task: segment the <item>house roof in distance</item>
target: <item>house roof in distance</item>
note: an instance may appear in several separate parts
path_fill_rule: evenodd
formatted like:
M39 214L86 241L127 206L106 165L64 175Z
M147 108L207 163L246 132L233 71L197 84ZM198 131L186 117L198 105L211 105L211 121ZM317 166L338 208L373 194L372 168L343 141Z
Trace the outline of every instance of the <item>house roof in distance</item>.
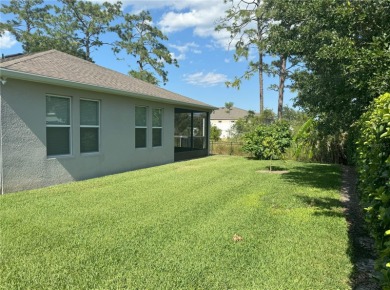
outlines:
M55 50L50 50L31 54L19 55L1 59L0 64L0 71L2 77L28 80L37 82L53 84L83 89L103 92L128 96L161 102L200 108L211 110L216 108L207 104L181 95L137 79L68 54Z
M248 114L248 112L249 111L234 107L233 106L230 110L230 112L227 108L223 107L221 107L216 110L215 109L211 115L210 113L210 119L213 120L238 120L238 119L246 117Z

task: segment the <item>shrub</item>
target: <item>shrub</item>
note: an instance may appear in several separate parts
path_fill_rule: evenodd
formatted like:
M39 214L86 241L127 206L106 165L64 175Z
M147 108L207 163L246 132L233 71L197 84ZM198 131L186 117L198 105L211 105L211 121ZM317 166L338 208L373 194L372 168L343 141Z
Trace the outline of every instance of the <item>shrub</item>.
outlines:
M357 124L360 131L360 135L357 142L357 165L359 177L359 190L362 196L362 200L367 204L366 211L366 219L368 222L370 230L376 241L379 257L376 264L380 279L385 289L390 289L390 176L390 94L388 93L374 100L374 101L360 119Z
M289 124L285 122L279 122L269 125L261 125L255 128L255 130L251 132L246 134L244 138L245 142L243 147L243 151L250 153L257 159L269 159L269 160L281 158L282 154L284 154L286 150L291 144L292 138L290 130Z
M222 130L215 126L211 126L210 131L210 139L213 141L219 141L220 139L220 135L221 137Z

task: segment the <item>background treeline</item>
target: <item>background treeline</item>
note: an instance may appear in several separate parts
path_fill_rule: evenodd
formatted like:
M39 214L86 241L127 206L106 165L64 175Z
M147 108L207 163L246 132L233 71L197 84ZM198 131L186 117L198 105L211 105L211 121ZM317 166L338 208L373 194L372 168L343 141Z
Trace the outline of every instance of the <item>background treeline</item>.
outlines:
M164 85L168 80L168 73L165 69L165 65L169 64L177 66L177 62L163 43L169 39L153 24L151 14L147 11L142 11L136 14L123 13L121 1L114 3L105 2L101 4L88 1L70 0L49 1L39 0L12 0L7 4L1 4L0 13L8 16L6 21L0 21L0 35L8 31L21 43L25 53L29 53L55 49L93 62L92 52L102 46L110 46L116 55L123 51L129 58L134 67L129 71L130 75L153 84L158 84L162 81Z

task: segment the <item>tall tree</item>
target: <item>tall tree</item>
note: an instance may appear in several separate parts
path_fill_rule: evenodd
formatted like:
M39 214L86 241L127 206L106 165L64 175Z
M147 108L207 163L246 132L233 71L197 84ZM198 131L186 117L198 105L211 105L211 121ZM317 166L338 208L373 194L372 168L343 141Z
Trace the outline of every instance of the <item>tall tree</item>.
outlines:
M172 57L172 55L167 48L162 42L169 39L156 27L152 25L152 17L148 11L143 11L138 14L126 14L124 17L124 21L112 28L113 31L117 32L120 40L115 42L114 52L117 53L124 49L128 55L129 54L136 58L138 68L130 70L128 73L134 77L156 85L160 82L157 76L161 78L165 85L168 80L168 72L164 69L166 64L171 64L177 67L178 65L177 60Z
M112 45L114 52L118 53L122 49L137 59L137 69L133 69L128 73L135 77L157 85L159 81L155 74L162 78L164 84L168 81L167 72L164 68L166 63L178 66L177 61L163 44L167 38L159 29L152 25L152 18L149 12L143 12L133 15L129 14L123 15L121 8L121 2L111 3L105 2L101 4L78 0L58 0L59 5L45 5L44 0L11 0L9 5L2 4L0 13L12 15L12 19L0 24L0 34L9 31L22 43L24 51L28 53L52 49L56 49L93 62L91 54L93 50L105 45ZM109 33L118 36L119 40L104 42L104 36ZM113 20L119 20L120 24L112 26Z
M388 31L390 31L390 0L345 1L317 0L301 4L304 14L298 29L299 50L296 52L302 57L306 70L293 74L294 88L298 91L297 104L304 108L314 117L318 119L320 125L319 130L328 133L333 133L342 130L349 130L349 126L356 121L373 98L390 89L390 37Z
M225 3L231 2L231 7L225 12L226 16L220 19L215 31L228 31L230 34L230 45L234 44L235 48L234 58L237 62L243 57L248 59L251 50L255 50L257 54L257 61L250 60L247 69L242 76L238 77L237 76L233 82L227 82L228 87L229 86L235 87L239 89L241 84L242 79L250 79L253 75L258 74L259 80L259 90L260 114L264 109L264 90L263 77L264 73L267 69L267 66L264 62L264 58L266 46L265 39L269 23L266 11L263 6L263 1L259 0L249 1L245 0L241 0L237 2L233 0L224 0Z
M270 71L273 75L279 77L279 82L277 86L275 86L278 92L278 119L281 120L283 116L284 94L287 79L288 79L298 63L299 63L300 59L296 57L298 47L296 43L299 35L299 28L301 24L301 10L304 5L294 5L298 3L290 0L264 0L264 6L268 13L270 25L269 24L267 43L267 52L271 55L275 56L277 59L273 61Z
M92 49L102 46L104 43L101 38L108 30L112 21L121 14L121 1L113 4L105 2L101 5L97 3L93 3L88 1L72 0L59 0L63 3L62 7L55 6L55 11L57 15L54 19L54 23L60 23L62 25L53 30L52 36L57 37L61 34L65 34L73 43L77 43L78 47L84 51L84 58L87 60L92 61L91 55Z
M60 6L52 5L46 5L44 0L11 0L9 5L2 4L0 12L4 14L9 14L13 16L12 19L7 21L1 25L0 30L7 30L11 32L18 41L22 43L23 50L28 53L40 51L54 48L83 58L91 61L91 48L103 45L100 37L107 32L110 22L120 14L121 3L111 4L106 2L101 5L92 3L88 1L70 0L59 0Z
M3 14L9 14L13 15L12 19L6 21L1 23L0 31L8 31L15 36L16 40L22 43L23 50L26 52L31 52L36 50L34 47L44 39L45 32L47 29L46 20L50 17L49 10L53 7L44 3L44 0L11 0L9 5L1 4L0 12Z

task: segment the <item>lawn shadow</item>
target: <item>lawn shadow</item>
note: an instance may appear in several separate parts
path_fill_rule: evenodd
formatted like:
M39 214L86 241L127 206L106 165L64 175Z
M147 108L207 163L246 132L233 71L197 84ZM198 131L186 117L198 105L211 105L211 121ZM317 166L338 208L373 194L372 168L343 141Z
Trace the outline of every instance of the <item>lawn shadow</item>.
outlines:
M288 169L286 167L276 166L271 166L271 170L272 169L271 171L287 171ZM270 166L269 168L269 166L264 166L258 169L261 170L265 170L269 171Z
M343 218L345 217L345 215L343 211L343 203L338 199L325 197L327 198L316 198L305 196L295 195L296 197L305 203L310 207L314 208L315 210L314 215L317 216L323 216Z
M305 166L301 166L295 167L290 169L288 173L282 175L282 178L290 182L326 190L336 190L340 189L340 180L341 176L340 167L332 165L322 164L306 164Z

